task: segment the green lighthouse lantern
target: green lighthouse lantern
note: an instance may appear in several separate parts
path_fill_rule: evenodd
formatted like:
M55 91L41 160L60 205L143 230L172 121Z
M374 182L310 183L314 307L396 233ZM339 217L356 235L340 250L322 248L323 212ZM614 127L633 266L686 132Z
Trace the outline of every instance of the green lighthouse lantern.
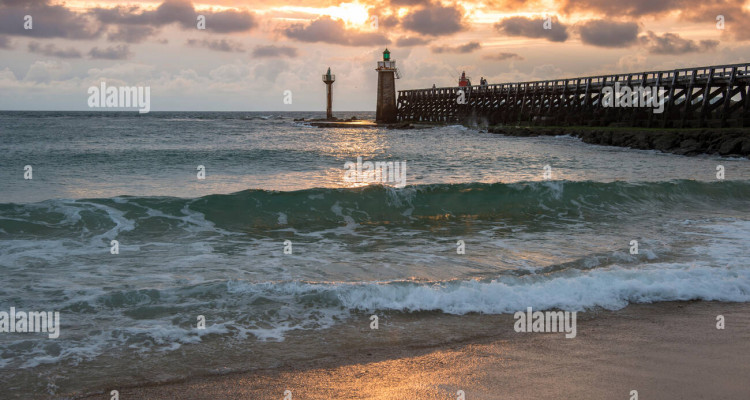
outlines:
M384 61L389 61L390 59L390 53L387 47L383 53L383 57Z

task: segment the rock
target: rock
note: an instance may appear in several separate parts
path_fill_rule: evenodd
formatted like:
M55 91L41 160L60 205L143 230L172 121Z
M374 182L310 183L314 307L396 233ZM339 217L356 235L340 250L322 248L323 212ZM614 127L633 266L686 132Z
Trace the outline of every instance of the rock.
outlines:
M695 155L700 153L700 143L694 139L687 139L680 142L680 147L674 150L674 153L684 155Z
M633 136L631 133L621 132L616 132L611 136L611 140L610 145L622 147L630 146L633 141Z
M629 143L629 147L637 149L643 149L641 150L651 149L652 147L649 140L648 134L644 132L636 132L638 133L632 134Z
M654 129L644 130L640 128L627 129L593 128L522 126L495 125L487 128L487 132L522 137L571 135L588 144L618 146L639 149L651 149L683 155L712 154L750 156L750 135L747 128L734 130L722 129L691 129L683 131L678 131L674 129Z
M743 143L745 139L741 138L736 138L732 139L730 138L726 138L719 147L718 151L720 155L740 154L742 150Z
M744 138L742 143L741 150L741 154L745 156L746 156L750 155L750 138Z
M678 135L674 133L657 133L652 141L654 149L662 151L668 151L676 148L679 144L680 140Z
M398 122L400 123L388 124L387 127L389 129L413 129L413 125L411 123L407 122Z

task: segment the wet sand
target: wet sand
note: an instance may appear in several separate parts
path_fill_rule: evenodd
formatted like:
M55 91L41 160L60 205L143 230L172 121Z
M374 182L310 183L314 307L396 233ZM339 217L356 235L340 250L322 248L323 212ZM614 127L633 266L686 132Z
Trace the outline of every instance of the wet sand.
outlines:
M119 389L120 399L284 399L288 389L294 399L457 399L459 390L464 391L466 399L531 399L554 398L583 399L631 399L631 390L638 390L638 399L748 399L750 393L750 303L670 302L657 304L633 305L617 312L599 312L595 317L578 315L577 338L565 339L562 333L514 333L500 337L487 337L466 342L420 348L392 348L378 352L340 355L302 365L275 369L190 379L179 382ZM716 329L716 317L719 313L725 317L725 330ZM111 397L103 393L86 399Z

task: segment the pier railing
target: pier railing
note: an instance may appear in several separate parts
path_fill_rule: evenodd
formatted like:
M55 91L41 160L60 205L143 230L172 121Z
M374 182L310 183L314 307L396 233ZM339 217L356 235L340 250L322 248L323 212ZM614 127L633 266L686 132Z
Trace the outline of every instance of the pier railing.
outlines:
M585 125L600 126L614 125L629 126L663 127L750 126L750 103L748 99L750 83L750 63L574 78L463 87L449 87L398 91L398 117L399 121L460 122L472 122L492 124ZM627 102L628 92L649 88L655 96L646 95L641 100L633 96Z

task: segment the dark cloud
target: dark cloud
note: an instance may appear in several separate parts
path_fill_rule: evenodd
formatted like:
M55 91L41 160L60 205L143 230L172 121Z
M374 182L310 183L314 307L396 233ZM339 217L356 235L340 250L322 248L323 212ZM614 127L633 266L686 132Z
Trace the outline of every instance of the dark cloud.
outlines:
M228 10L225 11L215 12L207 14L201 11L202 14L206 14L206 29L209 30L220 33L246 32L259 25L254 15L246 11ZM192 26L195 27L195 21Z
M650 30L648 33L639 37L640 44L647 48L648 51L653 54L660 54L675 55L696 52L702 52L714 50L718 45L720 41L712 40L701 40L698 42L689 39L685 39L676 34L670 33L664 33L661 37Z
M297 57L298 53L296 48L287 46L281 46L269 45L267 46L257 46L253 51L252 55L257 58L270 57L288 57L292 58Z
M109 33L107 37L109 41L131 43L140 43L157 33L157 29L149 26L136 26L125 25L121 26L118 26L115 31Z
M725 24L724 29L728 36L740 41L750 40L750 24L746 23L750 20L750 12L745 10L745 0L705 0L680 8L679 13L681 18L694 22L707 23L716 24L718 16L722 16Z
M520 36L532 38L544 38L550 41L557 42L563 42L567 40L568 36L566 25L560 23L557 17L551 17L550 22L550 29L544 29L545 18L529 18L518 16L504 19L495 24L495 28L500 32L510 36Z
M459 8L452 6L444 6L438 2L433 4L411 11L405 15L401 21L401 26L405 29L425 35L438 36L452 34L464 29L463 20L463 13Z
M147 25L158 27L174 23L178 23L186 28L191 28L196 27L197 21L197 14L189 1L183 0L166 0L155 9L151 10L144 10L137 6L119 6L111 8L94 8L89 12L103 23L108 24L133 25Z
M744 0L705 0L701 1L693 0L692 2L686 0L686 4L682 4L674 9L679 12L681 18L696 22L704 22L712 19L715 23L715 17L719 15L723 15L726 22L730 22L747 20L748 14L743 11Z
M71 11L63 5L51 5L48 1L36 0L28 1L6 0L0 3L0 34L4 34L44 38L92 39L100 36L103 30L100 24L84 15ZM27 14L32 17L32 29L24 29L24 18Z
M90 14L103 23L110 25L114 24L129 25L157 25L153 19L154 11L147 12L142 10L137 6L119 6L111 8L94 8L89 11Z
M584 22L578 26L581 39L583 43L603 47L626 47L635 43L638 39L639 25L635 22L619 22L604 20L590 20Z
M240 43L238 43L224 39L218 40L214 40L204 39L200 40L194 39L188 39L186 44L193 47L202 47L207 48L211 50L227 52L242 52L245 50Z
M92 48L89 52L89 56L94 59L98 59L119 60L126 59L131 55L128 45L116 45L101 49L97 47Z
M656 17L673 13L679 19L693 22L715 24L717 15L722 15L727 23L726 30L732 36L740 40L750 39L750 27L742 22L750 19L750 13L746 12L744 8L745 0L631 0L623 1L601 0L561 0L560 9L568 15L578 12L601 14L615 18L630 17L630 19L640 19L644 17Z
M405 7L424 6L431 5L432 0L390 0L389 3L392 6L397 7Z
M419 37L402 37L396 40L396 45L399 47L408 47L413 46L424 45L430 43L432 39Z
M388 10L388 7L375 7L368 9L368 15L369 15L367 23L373 26L375 21L377 25L371 27L374 28L393 28L397 27L400 23L398 16L394 14L395 9L390 9L388 15L383 15L383 10Z
M494 54L487 54L483 55L483 59L491 60L500 61L515 59L520 60L524 60L524 57L523 57L516 53L506 52L500 52L502 53Z
M750 20L750 12L745 11L743 1L741 0L708 0L696 7L690 7L680 10L680 16L690 21L696 22L716 24L718 16L722 16L724 21L724 29L728 36L740 41L750 40L750 24L745 22Z
M480 43L476 42L470 42L465 44L457 46L436 46L431 49L433 53L456 53L461 54L470 53L480 48L481 47Z
M6 36L4 36L0 35L0 48L5 49L9 49L11 48L10 39Z
M71 47L67 49L63 49L59 48L53 44L49 44L43 45L37 42L30 42L28 45L29 52L34 53L41 54L46 56L62 58L81 58L82 54L76 49Z
M153 11L144 11L143 14L148 18L152 18L154 24L159 25L164 25L172 23L178 23L186 28L193 28L197 26L197 13L189 0L166 0Z
M398 18L394 15L388 15L390 16L383 17L379 17L378 20L378 24L383 27L386 28L392 28L398 26L400 22Z
M159 27L175 23L186 29L197 29L197 15L204 15L206 19L206 30L221 33L245 32L259 25L256 16L249 11L237 10L226 10L216 11L208 10L197 12L190 0L166 0L153 10L148 10L135 6L119 6L111 8L94 8L85 12L75 12L64 4L53 4L51 0L1 0L0 5L0 34L16 35L43 38L96 39L107 33L108 41L131 43L139 43L157 34ZM32 17L32 29L24 29L24 18L27 14Z
M750 40L750 24L744 23L727 23L725 29L731 36L737 40L742 41ZM746 14L744 18L745 21L750 20L750 14Z
M154 10L145 10L135 6L119 6L112 8L94 8L89 12L104 24L130 25L159 27L175 23L186 29L197 29L198 15L203 15L206 19L206 30L222 33L244 32L252 29L258 25L255 15L247 11L230 10L216 11L203 10L197 12L189 0L166 0Z
M623 1L601 0L564 0L560 7L567 15L578 11L587 12L595 12L611 16L615 16L619 17L624 16L641 17L647 15L655 15L681 9L686 6L692 6L691 2L696 6L705 1L675 0L631 0Z
M390 40L381 33L360 32L355 30L347 30L342 20L334 20L327 16L323 16L306 25L304 24L295 24L283 30L283 34L290 38L304 42L324 42L334 44L353 46L363 46L389 44Z

